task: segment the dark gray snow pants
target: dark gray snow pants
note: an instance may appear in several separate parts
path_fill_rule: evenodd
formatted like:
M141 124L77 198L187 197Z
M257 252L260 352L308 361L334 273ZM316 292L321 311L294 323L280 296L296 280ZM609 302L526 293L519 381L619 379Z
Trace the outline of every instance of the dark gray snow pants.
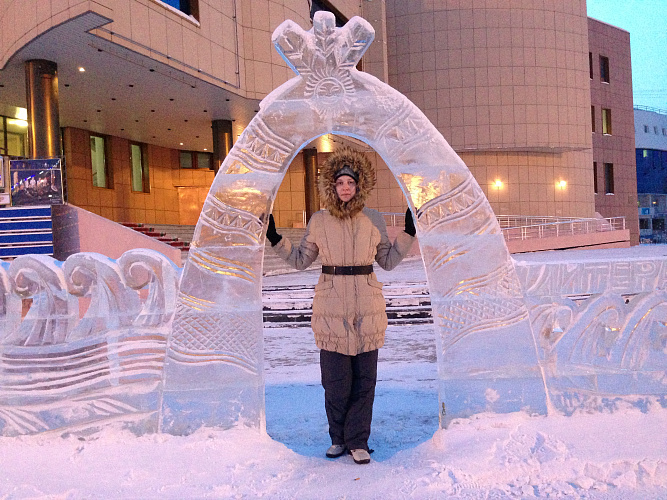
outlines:
M350 356L330 351L320 350L321 379L325 392L325 406L332 444L344 444L349 449L368 449L368 441L370 434L377 373L378 350L363 353L355 356Z

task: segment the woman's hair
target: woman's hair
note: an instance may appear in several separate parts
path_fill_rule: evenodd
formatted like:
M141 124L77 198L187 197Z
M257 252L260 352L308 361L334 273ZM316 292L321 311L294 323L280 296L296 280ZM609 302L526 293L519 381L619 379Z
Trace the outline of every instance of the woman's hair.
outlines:
M376 173L369 159L362 153L347 147L334 151L320 168L320 172L318 185L321 201L325 208L334 216L340 218L345 218L354 216L364 208L366 200L376 183ZM339 175L349 175L357 181L357 192L351 200L345 203L337 195L335 184L338 172L346 171L345 167L351 168L353 175L345 172Z

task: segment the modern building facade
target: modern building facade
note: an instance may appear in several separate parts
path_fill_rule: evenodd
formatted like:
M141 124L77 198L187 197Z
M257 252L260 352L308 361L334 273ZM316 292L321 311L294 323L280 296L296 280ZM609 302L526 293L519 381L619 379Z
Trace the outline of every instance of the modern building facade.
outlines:
M645 242L660 243L667 243L667 231L665 227L665 220L667 216L667 110L636 107L634 111L637 174L637 184L639 203L640 238Z
M631 205L636 223L636 197L614 195L615 204L598 207L593 171L594 161L614 164L614 188L619 193L631 192L634 186L625 184L633 162L596 153L596 147L608 148L609 139L599 144L591 130L591 110L597 106L589 64L600 23L587 19L585 0L526 0L518 6L486 1L411 2L406 0L342 0L302 2L294 0L98 0L27 0L4 2L0 15L0 114L8 137L0 146L0 153L11 156L34 156L40 146L32 138L42 138L42 148L59 143L65 158L67 199L71 203L118 222L194 224L218 165L255 113L262 97L294 75L271 45L271 32L287 18L310 30L314 10L332 9L340 24L358 14L374 26L377 37L362 60L361 68L397 88L422 110L469 166L497 214L579 217L626 215ZM379 183L368 205L384 212L404 212L406 203L400 188L381 158L365 145L349 138L327 135L316 140L295 158L277 195L274 211L279 226L302 227L308 215L307 202L314 185L305 181L329 152L342 143L365 150L376 165ZM614 122L613 138L622 131L630 71L628 42L605 48L603 39L597 53L609 58L611 79L606 95ZM50 119L32 120L31 102L35 109L50 104L58 114ZM623 139L611 151L629 148L632 157L635 145ZM628 34L605 25L604 37ZM56 84L46 89L28 85L45 79ZM20 120L26 125L19 141L14 134Z
M638 243L639 221L635 216L637 203L637 177L634 154L635 144L630 47L630 33L593 19L588 19L589 49L589 70L591 98L591 127L593 142L593 165L595 204L595 210L604 217L625 216L630 231L633 245Z
M498 214L549 215L592 217L594 204L591 171L591 139L585 125L590 99L588 80L586 76L587 30L585 1L567 1L545 7L545 1L522 2L522 8L502 8L499 2L490 7L487 2L387 2L390 83L421 107L470 168Z

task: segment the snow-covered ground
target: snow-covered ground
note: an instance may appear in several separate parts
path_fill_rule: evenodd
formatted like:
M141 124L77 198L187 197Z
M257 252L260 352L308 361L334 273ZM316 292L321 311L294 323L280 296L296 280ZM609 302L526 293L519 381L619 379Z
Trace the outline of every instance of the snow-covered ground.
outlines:
M371 465L355 465L348 455L334 460L323 457L329 442L319 379L318 356L309 328L265 328L266 415L267 434L252 430L201 430L190 436L152 435L137 437L112 428L86 438L56 434L0 439L0 499L159 498L457 498L476 499L531 498L650 499L667 498L667 409L655 407L644 413L636 409L623 409L611 414L584 414L571 417L481 414L469 419L455 421L445 430L438 430L437 374L433 331L431 325L389 326L386 345L380 352L379 378L370 446L375 449ZM409 259L392 273L378 273L380 281L412 281L423 279L423 269L418 259ZM266 278L265 284L313 283L317 278L317 271ZM665 247L655 247L656 256L667 254ZM585 255L571 252L574 259Z

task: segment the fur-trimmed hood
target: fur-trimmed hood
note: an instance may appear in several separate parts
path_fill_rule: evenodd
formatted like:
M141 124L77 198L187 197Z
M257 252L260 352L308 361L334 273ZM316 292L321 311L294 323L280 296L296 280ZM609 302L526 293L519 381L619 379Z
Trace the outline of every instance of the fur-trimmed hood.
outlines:
M342 219L354 216L364 208L365 202L375 185L376 181L376 173L369 159L362 153L348 147L344 147L335 151L320 168L319 182L318 183L320 198L323 205L333 216ZM335 174L345 164L349 165L359 177L356 194L349 202L344 203L338 198L335 187Z

